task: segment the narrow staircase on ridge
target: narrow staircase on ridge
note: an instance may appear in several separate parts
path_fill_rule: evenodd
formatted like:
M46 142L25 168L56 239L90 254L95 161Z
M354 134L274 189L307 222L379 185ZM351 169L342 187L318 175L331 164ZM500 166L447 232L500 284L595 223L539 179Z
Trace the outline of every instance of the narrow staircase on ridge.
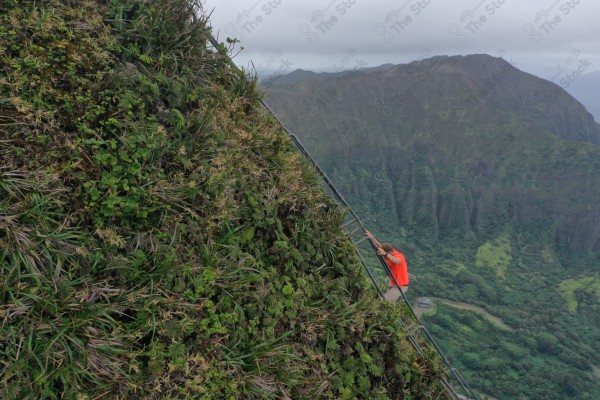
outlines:
M325 190L344 207L347 212L343 226L355 246L356 253L380 297L383 301L383 293L374 272L365 260L368 249L361 245L368 241L371 249L374 253L375 245L364 234L366 230L365 226L324 172L302 144L296 135L292 134L275 114L265 101L261 100L262 105L278 122L289 136L296 148L312 165L316 173L320 177ZM419 354L424 355L423 343L430 343L443 361L448 373L448 377L441 380L444 388L437 396L441 396L444 392L454 400L479 400L478 396L455 368L454 369L427 329L421 322L404 293L400 291L402 298L401 304L406 304L410 312L407 318L399 320L399 324L406 334L409 341L413 347ZM381 265L381 270L377 271L382 276L391 276L389 269L382 256L377 256ZM215 50L221 52L225 51L209 32L209 39ZM225 56L232 68L240 70L231 59Z

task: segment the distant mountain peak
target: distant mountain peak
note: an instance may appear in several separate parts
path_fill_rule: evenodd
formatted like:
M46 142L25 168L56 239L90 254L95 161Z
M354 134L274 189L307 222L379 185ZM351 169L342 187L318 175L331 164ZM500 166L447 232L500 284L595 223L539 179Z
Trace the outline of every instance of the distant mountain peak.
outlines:
M318 77L318 73L312 71L301 69L297 69L289 73L282 75L278 75L265 79L272 84L284 84L291 85Z

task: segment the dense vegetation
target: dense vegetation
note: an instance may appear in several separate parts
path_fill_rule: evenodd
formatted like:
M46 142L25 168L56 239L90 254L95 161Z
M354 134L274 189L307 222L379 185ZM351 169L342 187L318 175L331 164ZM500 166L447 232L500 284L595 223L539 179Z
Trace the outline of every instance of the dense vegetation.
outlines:
M428 348L424 355L416 354L396 324L402 311L379 301L363 274L349 239L342 232L343 211L323 192L310 166L297 154L280 126L259 107L255 79L228 67L224 53L207 47L207 24L197 3L185 0L37 1L0 0L0 386L2 399L238 399L266 398L327 399L441 399L440 366Z
M504 324L494 324L478 313L442 304L423 320L470 384L485 393L503 399L600 399L598 383L600 344L598 301L600 297L600 237L598 204L600 181L600 148L590 143L597 143L599 129L584 108L556 86L521 72L500 59L480 55L465 57L441 57L380 69L320 75L300 71L264 83L268 102L293 132L298 134L358 214L384 239L394 243L405 252L413 278L408 297L429 296L480 307Z

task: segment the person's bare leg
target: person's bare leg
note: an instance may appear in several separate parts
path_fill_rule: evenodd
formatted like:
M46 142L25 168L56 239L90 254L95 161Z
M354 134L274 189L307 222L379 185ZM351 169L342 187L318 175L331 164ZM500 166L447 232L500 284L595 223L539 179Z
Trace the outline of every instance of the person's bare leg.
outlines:
M401 297L401 295L400 291L397 286L393 286L388 289L388 290L384 295L384 299L388 301L395 302Z

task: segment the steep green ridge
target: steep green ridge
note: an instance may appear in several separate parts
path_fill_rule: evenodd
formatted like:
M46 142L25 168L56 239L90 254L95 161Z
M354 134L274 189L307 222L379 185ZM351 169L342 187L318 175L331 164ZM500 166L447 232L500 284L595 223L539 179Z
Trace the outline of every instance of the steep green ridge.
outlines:
M597 280L600 263L600 168L599 127L585 108L558 86L518 70L504 60L484 55L433 58L383 69L316 75L306 81L294 78L295 73L264 82L268 103L308 148L364 222L405 251L413 278L409 297L425 295L478 306L503 320L514 332L504 332L473 312L444 307L424 319L451 360L477 389L503 399L600 399L594 367L599 364L600 345Z
M342 229L343 212L324 194L310 165L297 154L279 124L261 109L255 79L228 67L222 55L207 48L206 22L197 3L188 0L36 1L0 0L0 355L0 397L4 399L418 399L443 398L439 360L427 346L424 355L417 355L397 325L403 311L380 301L363 274L352 245Z

